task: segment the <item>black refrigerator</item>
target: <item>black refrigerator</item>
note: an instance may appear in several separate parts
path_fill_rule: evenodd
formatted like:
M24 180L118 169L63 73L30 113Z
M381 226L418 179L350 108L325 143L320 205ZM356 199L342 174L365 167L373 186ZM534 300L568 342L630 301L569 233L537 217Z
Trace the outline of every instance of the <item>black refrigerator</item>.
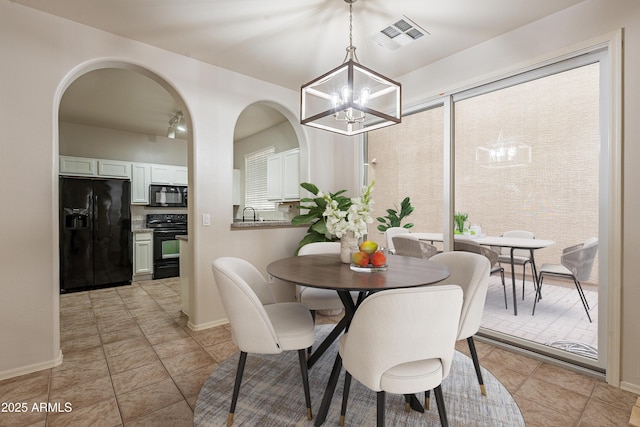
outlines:
M132 277L132 248L130 202L130 181L110 179L93 179L61 177L59 185L60 203L60 283L61 293L97 288L130 284Z

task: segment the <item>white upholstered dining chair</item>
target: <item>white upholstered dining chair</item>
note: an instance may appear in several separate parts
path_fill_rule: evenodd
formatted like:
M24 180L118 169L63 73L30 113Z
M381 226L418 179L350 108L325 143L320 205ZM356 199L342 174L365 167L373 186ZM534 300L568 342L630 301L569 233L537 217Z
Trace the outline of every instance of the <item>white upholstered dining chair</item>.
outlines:
M344 307L336 291L296 285L296 297L297 301L305 305L311 312L313 318L315 319L315 312L319 310L326 310L331 311L340 310ZM309 243L301 247L298 252L298 256L317 254L340 254L340 242L316 242ZM354 303L358 297L358 292L351 292Z
M291 350L298 351L308 419L312 418L311 402L305 350L314 343L314 322L308 309L302 304L295 302L287 302L277 303L264 277L253 265L242 259L230 257L221 257L213 262L213 273L231 328L233 341L240 350L240 355L227 425L232 424L246 360L248 353L269 354L276 354Z
M340 425L344 423L350 385L352 376L363 385L377 393L377 426L385 426L385 407L386 393L411 394L434 388L441 423L444 427L448 425L441 384L450 372L461 310L463 294L459 286L445 285L388 290L375 293L364 300L356 311L347 333L339 339L339 353L346 371ZM437 318L437 326L424 328L432 323Z
M451 273L449 277L437 284L457 284L463 289L464 299L457 336L457 340L466 339L474 366L482 395L487 395L483 380L473 337L478 332L480 325L485 303L490 273L490 262L485 256L469 252L455 251L441 253L429 259L448 267ZM429 393L428 390L425 394L425 406L429 407Z

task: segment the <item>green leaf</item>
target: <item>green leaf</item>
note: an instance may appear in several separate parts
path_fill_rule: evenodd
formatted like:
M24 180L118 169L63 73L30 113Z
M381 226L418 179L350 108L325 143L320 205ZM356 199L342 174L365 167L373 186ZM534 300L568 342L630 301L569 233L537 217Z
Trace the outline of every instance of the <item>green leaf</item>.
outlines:
M302 225L306 224L315 219L317 219L317 216L312 214L308 214L306 215L298 215L293 218L292 217L291 223L292 221L292 225Z
M323 218L323 220L318 221L311 226L311 230L315 232L324 236L329 233L328 232L326 225L326 223Z
M319 189L314 184L306 182L302 183L301 182L300 186L314 195L317 195L319 191Z

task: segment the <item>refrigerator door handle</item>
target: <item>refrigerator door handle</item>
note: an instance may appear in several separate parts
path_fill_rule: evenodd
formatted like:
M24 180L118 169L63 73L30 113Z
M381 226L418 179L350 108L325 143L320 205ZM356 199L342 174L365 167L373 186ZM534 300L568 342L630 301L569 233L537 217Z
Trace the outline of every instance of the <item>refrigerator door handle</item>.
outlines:
M92 217L93 229L94 233L98 232L98 227L99 221L97 220L99 216L97 211L98 207L98 196L94 194L92 197L92 205L91 210L93 218Z

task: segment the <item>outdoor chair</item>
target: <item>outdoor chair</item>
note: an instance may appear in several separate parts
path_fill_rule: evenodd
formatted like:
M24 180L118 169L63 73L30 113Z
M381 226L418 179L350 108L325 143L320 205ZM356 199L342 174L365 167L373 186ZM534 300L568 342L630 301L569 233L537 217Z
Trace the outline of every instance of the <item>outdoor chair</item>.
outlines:
M463 251L481 254L489 259L491 267L490 274L496 273L500 273L503 290L505 306L505 309L508 309L506 289L504 274L504 269L498 262L499 253L492 249L478 244L470 240L456 240L454 243L454 251Z
M394 236L392 239L395 250L395 255L415 257L416 258L428 259L437 254L438 250L435 246L425 241L420 240L408 233Z
M565 248L562 253L560 265L547 263L543 264L540 269L539 276L539 285L534 302L532 315L535 314L536 302L541 299L541 289L544 276L550 276L560 278L573 280L590 323L593 322L589 313L590 308L580 282L584 282L590 278L598 248L598 238L593 237L588 239L582 244L577 245Z
M385 236L388 253L393 254L395 253L395 249L393 241L393 237L400 234L407 234L411 232L403 227L389 227L385 232Z
M513 251L513 261L514 265L522 265L523 270L522 291L522 299L524 300L525 277L526 265L532 263L531 254L529 250L516 250ZM506 231L502 235L503 237L524 238L530 238L534 240L535 236L533 232L522 230ZM499 265L505 263L511 265L511 248L492 248L499 253L498 261ZM510 273L515 276L515 270ZM532 271L532 277L533 275L533 269Z

